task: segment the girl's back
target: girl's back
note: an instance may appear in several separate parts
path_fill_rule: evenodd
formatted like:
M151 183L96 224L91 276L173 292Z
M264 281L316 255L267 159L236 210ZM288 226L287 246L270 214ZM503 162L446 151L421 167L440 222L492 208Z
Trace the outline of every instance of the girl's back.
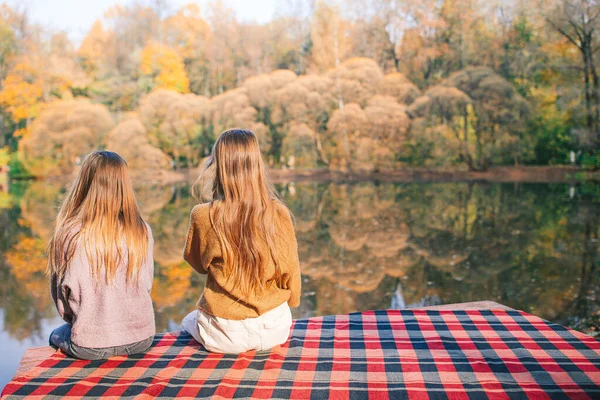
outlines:
M153 276L153 242L150 228L141 217L129 178L126 162L116 153L105 151L91 153L83 163L77 178L69 190L57 216L56 228L49 246L49 258L48 269L51 279L51 293L59 313L66 323L51 334L50 343L67 354L78 358L95 359L142 351L149 347L155 333L154 313L150 295Z
M274 201L275 207L273 222L275 237L273 250L264 240L258 240L256 251L262 254L270 254L272 250L277 254L277 271L273 257L265 257L263 274L260 278L264 289L259 293L252 292L246 293L241 285L231 278L231 269L224 264L224 258L218 235L211 223L211 203L197 205L191 212L190 225L184 256L190 265L199 272L208 275L203 294L197 304L199 309L214 316L236 320L257 317L287 301L290 307L298 307L300 299L300 278L297 248L292 220L286 207Z
M120 262L111 281L107 282L105 278L106 270L102 267L100 279L96 280L90 272L90 263L83 245L77 246L69 268L60 283L56 274L51 275L51 290L60 314L72 325L72 341L79 346L91 348L103 348L119 346L145 339L155 334L155 318L150 294L154 271L152 251L153 241L150 228L148 225L148 254L139 272L139 282L128 282L127 266L124 260Z
M213 175L210 187L210 202L196 206L191 212L189 231L183 257L197 272L209 275L196 309L182 320L183 327L208 349L216 352L237 353L253 349L263 350L285 342L288 337L292 321L290 307L298 307L300 300L301 280L296 239L290 212L280 200L267 178L257 138L250 130L233 129L222 133L217 140L198 182L202 183L203 177Z

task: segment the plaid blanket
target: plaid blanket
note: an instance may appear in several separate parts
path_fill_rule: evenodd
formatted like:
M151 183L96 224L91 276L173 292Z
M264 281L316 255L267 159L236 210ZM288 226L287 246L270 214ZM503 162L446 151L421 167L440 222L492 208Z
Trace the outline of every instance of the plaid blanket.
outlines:
M210 354L193 341L186 333L169 333L158 335L148 354L95 361L74 360L57 353L24 375L17 377L4 388L2 395L7 398L102 397L222 398L403 399L557 398L600 399L600 341L520 311L490 310L464 311L389 310L296 320L290 341L268 352L250 352L239 355Z

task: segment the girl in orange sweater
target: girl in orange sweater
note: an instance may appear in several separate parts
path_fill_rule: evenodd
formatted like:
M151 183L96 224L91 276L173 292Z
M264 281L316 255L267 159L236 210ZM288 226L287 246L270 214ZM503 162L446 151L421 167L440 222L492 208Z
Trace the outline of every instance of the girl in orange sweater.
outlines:
M251 350L266 350L287 341L292 323L290 307L297 307L300 301L301 281L296 240L290 211L279 199L267 179L257 139L252 131L233 129L221 134L213 147L213 151L195 185L205 186L206 178L210 176L210 201L195 206L191 212L188 236L184 251L184 258L198 273L207 274L205 287L195 309L182 320L182 327L209 351L223 353L239 353Z

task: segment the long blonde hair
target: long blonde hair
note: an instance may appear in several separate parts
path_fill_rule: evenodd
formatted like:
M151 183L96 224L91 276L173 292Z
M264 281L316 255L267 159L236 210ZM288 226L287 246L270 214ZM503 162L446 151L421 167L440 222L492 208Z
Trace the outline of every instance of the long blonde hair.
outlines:
M57 217L55 231L48 247L48 272L62 278L68 269L79 245L83 245L91 268L91 272L97 283L103 278L107 284L113 279L121 262L127 260L127 280L140 277L138 273L147 256L148 246L148 233L137 204L125 160L116 153L107 151L98 151L90 154L85 158L80 171L60 207Z
M211 200L209 217L221 245L224 261L229 277L244 294L259 294L269 285L277 281L281 276L275 244L275 218L289 212L278 197L267 177L257 138L251 130L233 129L223 132L217 139L202 172L192 187L192 193L199 198L197 188L208 188L209 196L200 194L202 198ZM273 276L266 277L266 267L270 257L276 266ZM259 249L267 247L269 254L265 254ZM207 186L205 180L208 176L212 181Z

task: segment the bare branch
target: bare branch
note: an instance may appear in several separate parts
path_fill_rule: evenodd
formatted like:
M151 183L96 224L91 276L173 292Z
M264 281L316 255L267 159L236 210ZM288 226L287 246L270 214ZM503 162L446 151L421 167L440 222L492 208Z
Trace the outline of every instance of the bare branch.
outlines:
M548 17L544 17L549 24L572 43L573 44L578 48L581 50L583 50L581 45L577 43L577 41L573 39L573 37L564 30L561 28L556 24L549 18Z

